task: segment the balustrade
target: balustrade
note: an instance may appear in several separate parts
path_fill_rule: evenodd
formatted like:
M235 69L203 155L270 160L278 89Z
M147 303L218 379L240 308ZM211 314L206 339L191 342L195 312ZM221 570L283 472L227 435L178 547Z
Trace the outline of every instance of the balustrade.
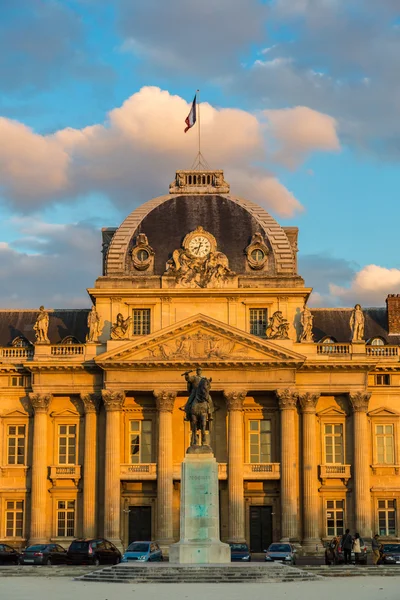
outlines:
M324 343L320 344L317 344L317 354L332 355L330 354L339 355L347 355L351 353L351 344L329 343Z

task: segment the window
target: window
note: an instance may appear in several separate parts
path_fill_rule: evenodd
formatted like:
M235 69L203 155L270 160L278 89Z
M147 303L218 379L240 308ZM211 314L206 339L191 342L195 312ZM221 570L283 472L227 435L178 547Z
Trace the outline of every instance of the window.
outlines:
M396 529L395 500L378 500L378 516L379 536L392 536L396 535Z
M326 503L326 532L328 537L338 536L344 534L344 500L328 500Z
M267 309L261 308L251 308L250 311L250 333L257 336L261 337L265 337L266 333L267 321Z
M26 425L9 425L7 433L8 443L8 465L25 465L25 447Z
M385 345L385 342L380 338L373 338L370 343L373 346L381 346Z
M23 516L24 502L19 500L17 501L6 501L6 537L22 537L23 533Z
M58 500L57 503L57 537L74 537L75 533L75 500Z
M59 435L58 440L59 444L58 445L59 449L58 454L58 461L59 465L69 464L73 466L76 462L76 425L59 425L58 429Z
M249 420L249 457L250 463L271 463L271 420Z
M324 428L325 448L325 464L344 464L343 439L343 424L325 424Z
M394 464L394 437L393 424L389 425L376 425L375 428L376 437L377 457L377 464Z
M133 309L133 335L146 335L150 334L150 309Z
M13 376L9 379L11 379L11 386L14 387L24 387L25 385L25 377L23 376Z
M379 375L375 375L375 385L390 385L390 375L388 374L377 374Z
M130 437L129 441L130 447L130 464L147 463L151 463L152 457L151 447L152 445L152 422L149 420L137 421L130 421Z

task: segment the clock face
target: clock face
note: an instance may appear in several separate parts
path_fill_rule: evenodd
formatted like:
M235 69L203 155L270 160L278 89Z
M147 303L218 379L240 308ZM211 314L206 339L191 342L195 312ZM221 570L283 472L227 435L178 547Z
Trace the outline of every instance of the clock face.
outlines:
M197 235L193 237L189 243L188 248L192 255L196 257L203 258L209 254L211 250L211 245L209 239L205 236L201 235Z

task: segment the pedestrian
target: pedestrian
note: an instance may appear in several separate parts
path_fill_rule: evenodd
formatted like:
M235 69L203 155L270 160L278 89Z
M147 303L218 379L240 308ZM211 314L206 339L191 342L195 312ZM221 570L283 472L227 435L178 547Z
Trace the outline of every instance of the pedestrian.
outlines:
M377 565L380 558L380 546L379 537L377 533L372 539L373 565Z
M361 553L361 545L359 533L355 533L355 534L353 542L353 551L355 555L355 563L359 565L359 561Z
M328 546L328 560L330 565L335 565L336 563L336 554L339 541L338 537L334 536Z
M351 554L353 542L353 539L349 529L346 529L345 533L342 537L341 542L341 546L344 557L344 560L345 564L351 564Z

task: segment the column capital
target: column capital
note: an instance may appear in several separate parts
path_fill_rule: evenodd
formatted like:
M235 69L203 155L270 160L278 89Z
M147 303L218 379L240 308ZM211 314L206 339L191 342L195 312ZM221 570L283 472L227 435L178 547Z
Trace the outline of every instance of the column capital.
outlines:
M125 398L125 391L102 390L101 392L106 412L116 411L120 411L124 402Z
M298 396L300 406L303 413L310 413L314 414L315 412L317 403L321 393L309 392L301 392Z
M359 391L360 392L349 393L349 399L354 413L357 412L362 412L367 413L368 409L369 400L372 394L370 393Z
M278 400L280 410L288 409L292 409L296 408L298 393L295 388L287 388L285 389L280 389L276 390L276 393Z
M41 394L33 392L29 394L30 401L35 413L47 413L50 404L52 399L52 394Z
M80 397L83 404L84 412L85 414L92 413L97 413L99 408L100 402L100 395L93 393L80 393Z
M172 413L177 392L169 390L153 390L153 394L156 400L156 405L159 412L168 412Z
M226 400L227 405L227 409L229 412L234 411L243 411L243 404L247 394L247 390L223 390L223 394Z

